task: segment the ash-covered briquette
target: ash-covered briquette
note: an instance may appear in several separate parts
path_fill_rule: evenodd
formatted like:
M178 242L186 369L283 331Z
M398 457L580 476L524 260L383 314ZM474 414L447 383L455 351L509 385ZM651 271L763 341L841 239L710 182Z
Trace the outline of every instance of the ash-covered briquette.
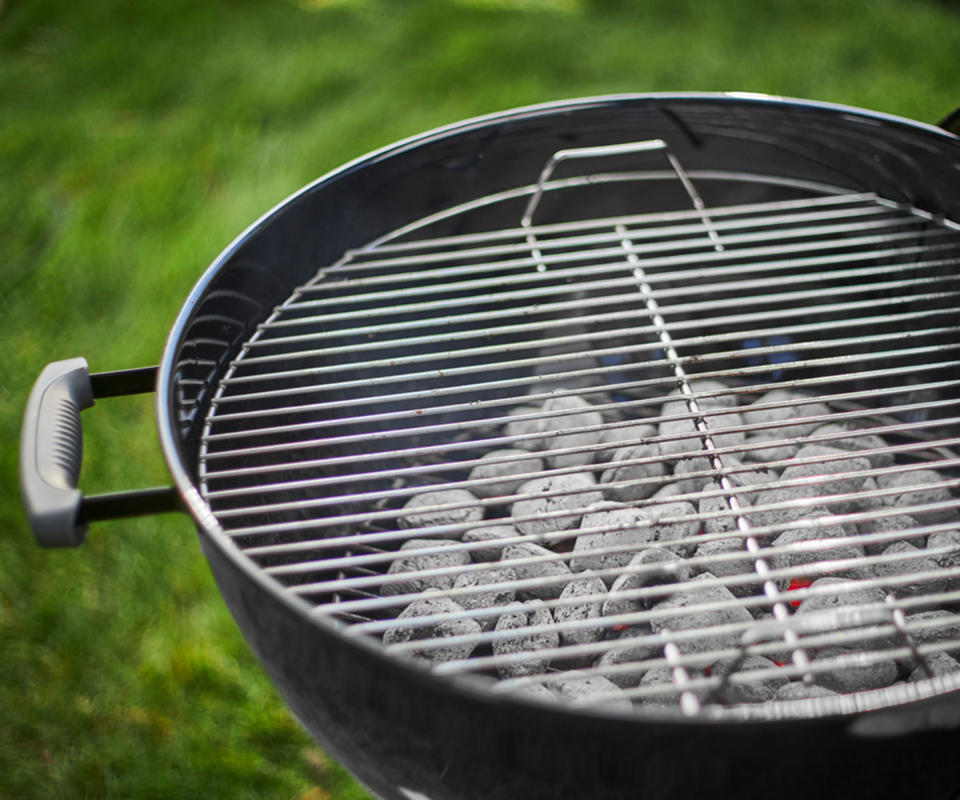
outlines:
M554 468L586 466L594 462L594 447L599 441L602 430L603 418L601 413L593 409L592 404L578 396L566 396L547 399L542 407L545 413L566 410L574 412L566 415L542 418L541 430L544 434L542 444L548 466ZM567 448L588 448L581 452L565 453L552 452ZM594 428L594 430L578 430L582 428Z
M863 652L861 648L825 647L817 651L813 664L815 668L812 672L815 683L839 693L850 693L882 688L892 685L898 678L898 667L893 659L870 652ZM834 665L824 667L833 659L842 659Z
M604 677L596 675L587 675L577 670L568 670L560 680L552 681L551 685L557 694L568 701L574 706L581 705L611 710L632 710L632 703L619 686Z
M603 637L605 628L601 621L597 626L564 628L564 623L578 623L595 618L600 618L602 605L607 592L604 582L588 570L581 573L567 584L559 598L561 604L554 609L554 619L560 628L561 641L567 645L587 644L598 641ZM563 603L579 599L579 601L568 605Z
M665 455L699 451L704 447L702 433L685 400L672 400L664 403L661 412L662 417L687 415L687 418L662 420L659 425L659 436L664 438L660 443L660 450ZM735 447L743 444L746 434L738 428L743 427L744 421L740 413L734 411L720 414L714 413L718 406L700 402L700 408L714 446L720 448Z
M577 394L548 398L541 407L525 406L512 412L518 415L537 414L529 419L517 419L506 424L504 430L506 436L526 437L512 443L511 447L532 451L542 451L548 465L552 468L586 466L593 463L595 446L599 443L602 432L603 415L594 409L592 404ZM559 453L554 451L582 448L580 452ZM556 414L560 411L568 411L568 414Z
M780 478L783 482L806 479L811 479L811 483L805 485L809 496L817 497L820 503L835 513L845 513L855 510L855 501L836 496L855 493L861 488L871 464L865 457L849 456L844 449L819 445L807 445L797 450L796 459L816 458L816 462L791 465L783 469Z
M631 594L637 590L650 586L686 581L693 577L694 569L675 553L660 547L650 546L635 554L621 574L616 577L602 606L601 612L603 617L632 613L648 605Z
M657 435L657 429L654 424L642 423L605 428L600 434L598 442L600 449L597 450L595 461L600 462L610 461L616 449L620 447L638 446L648 444L647 440Z
M503 432L506 437L518 437L517 441L512 442L508 445L512 448L518 448L528 451L536 451L542 449L543 443L539 434L541 430L541 420L535 416L529 416L540 414L542 410L541 406L525 405L516 407L507 413L511 416L522 417L524 418L513 420L505 424Z
M526 450L507 448L492 451L483 456L483 462L475 466L470 472L468 477L470 481L481 480L494 482L475 485L469 490L478 497L483 498L501 497L513 494L525 481L530 479L530 474L541 472L545 466L542 458L532 456ZM512 478L517 475L527 475L523 478Z
M624 637L622 644L612 649L606 650L597 661L597 667L604 671L606 678L622 688L636 687L649 669L643 662L663 657L663 651L662 646L650 643L640 643ZM643 635L650 631L641 631L636 635Z
M495 561L500 559L504 545L500 541L506 539L515 539L521 536L520 532L511 524L495 524L471 529L465 532L462 538L463 542L475 545L482 544L482 546L475 546L470 549L470 556L473 561Z
M573 574L563 557L541 546L531 542L524 542L505 546L501 561L512 568L520 580L535 580L539 583L519 591L519 595L542 599L550 599L559 597L563 590L572 578ZM526 559L533 559L528 563L520 563ZM507 563L515 560L518 563Z
M644 444L617 448L612 454L608 466L601 475L600 480L604 496L610 501L630 502L648 498L664 485L667 474L667 467L661 458L658 444Z
M809 589L810 595L801 602L795 613L797 618L824 622L821 626L831 630L831 640L834 645L848 646L852 649L883 649L898 646L900 636L892 626L892 609L888 614L884 605L885 591L867 582L835 577L822 577L812 583Z
M914 682L931 677L930 672L934 676L942 676L949 675L960 669L960 663L953 657L946 653L940 652L934 652L924 657L925 669L923 665L917 665L911 672L907 678L908 682Z
M807 684L799 680L795 680L787 683L779 688L775 695L774 699L778 701L803 700L817 698L828 698L837 696L837 692L822 686L815 684Z
M603 501L603 495L598 489L592 473L586 472L551 475L534 479L522 484L516 493L531 497L515 501L511 507L513 523L521 533L528 535L546 534L578 527L585 509L591 505Z
M856 524L860 535L867 536L878 534L889 534L902 531L906 534L903 539L886 538L876 542L865 542L864 547L867 555L879 555L892 544L898 542L905 542L921 547L926 537L915 534L911 535L908 532L918 527L918 521L910 515L898 515L889 516L871 517Z
M476 587L478 591L474 593L456 595L456 602L466 610L485 609L502 607L514 601L516 596L515 589L501 587L497 585L517 580L517 574L512 568L498 565L487 569L464 572L454 581L453 588L457 590ZM493 613L475 618L483 630L493 629L498 617Z
M644 509L628 506L618 506L600 503L595 510L589 510L582 518L580 528L586 531L598 530L602 532L580 534L576 539L570 561L570 567L575 572L586 570L602 570L626 566L637 552L654 543L654 532L649 518Z
M944 609L934 609L908 614L906 618L907 627L912 637L918 645L929 644L938 645L942 644L955 643L944 651L960 658L960 615Z
M842 423L832 422L818 427L811 433L811 437L829 436L831 438L822 442L825 446L856 452L867 450L880 450L884 452L863 453L873 468L881 468L889 466L894 463L894 455L886 449L888 444L878 435L855 430Z
M452 587L457 576L456 569L470 563L470 557L466 552L448 549L456 547L456 543L448 540L410 539L403 544L398 553L398 557L391 562L387 575L392 576L410 573L408 579L397 582L388 582L381 585L380 594L387 596L422 592L430 588L444 590ZM443 574L433 575L424 573L431 570L448 570ZM420 552L434 549L439 552Z
M807 435L824 423L824 420L802 421L807 418L829 415L830 411L827 405L795 390L781 388L772 390L757 398L753 404L742 409L743 421L749 425L773 425L762 429L769 434L775 434L779 438L789 438ZM762 408L769 403L777 407ZM774 425L782 422L782 426Z
M676 709L680 703L681 693L676 687L672 670L666 666L658 666L646 671L637 684L638 688L650 688L657 687L663 690L647 695L639 695L636 699L638 703L644 707L652 707ZM695 671L687 669L689 677L701 677ZM670 689L662 689L662 687L670 687Z
M933 559L923 555L924 551L908 542L898 542L887 547L883 552L883 558L871 567L875 577L882 579L897 579L893 587L898 597L909 597L927 594L936 594L945 590L948 582L943 576L929 577L920 577L925 573L939 573L939 567ZM917 576L912 581L911 576Z
M737 646L743 631L753 620L751 613L712 573L704 572L685 584L679 585L673 595L655 604L652 610L657 613L650 621L652 629L659 634L665 629L672 631L701 630L705 632L694 639L685 639L678 645L683 652L699 652ZM719 632L709 629L740 624L742 628Z
M677 461L673 469L674 482L685 492L697 492L717 484L717 471L712 460L704 456L684 457ZM776 480L778 475L758 465L747 469L738 457L730 454L724 454L721 459L723 473L732 487L761 486ZM749 498L751 493L743 493L742 497Z
M712 666L711 671L712 676L727 676L728 680L723 681L714 696L720 701L727 704L752 703L764 702L774 699L778 691L791 682L782 674L778 674L778 665L773 661L760 655L748 655L738 666L724 661ZM745 681L737 681L734 676L760 670L767 670L773 673L762 678L750 678ZM736 666L732 675L728 674Z
M793 458L800 447L800 443L787 441L775 432L760 431L746 436L744 443L744 448L741 457L744 462L765 463L783 461Z
M665 694L635 700L636 705L677 707L680 697L674 682L682 673L663 666L664 647L642 642L667 632L683 656L739 647L744 632L772 617L758 569L758 558L773 570L790 569L791 576L776 580L780 590L810 588L803 602L783 596L800 622L800 643L793 648L782 641L736 664L736 673L764 669L771 680L730 680L716 693L697 689L701 701L733 704L824 697L928 677L911 658L890 659L884 653L907 644L895 627L886 593L923 605L903 609L916 646L960 642L960 615L936 605L938 592L960 588L960 576L920 580L915 573L960 570L960 512L945 475L931 469L898 465L885 440L867 431L805 418L828 415L826 404L794 390L776 390L753 400L715 381L694 381L697 403L714 445L736 451L707 454L685 397L673 393L658 408L643 406L644 415L686 417L654 425L636 417L636 408L596 410L599 395L563 396L513 409L500 433L520 441L496 443L467 476L481 485L466 493L453 484L423 490L400 511L399 527L451 527L452 531L427 531L402 547L387 570L390 576L411 572L410 578L381 587L384 596L423 593L400 617L460 611L468 628L411 624L387 632L384 642L436 639L482 629L495 656L521 655L518 662L496 668L502 679L558 673L514 687L547 701L592 704L593 692L607 693L614 707L630 708L630 701L617 689L664 685ZM790 663L797 648L814 660L815 685L778 675L777 663ZM960 670L960 644L927 659L936 675ZM422 656L435 662L466 657L460 650L423 648ZM724 674L722 663L683 669L691 679ZM545 656L540 653L566 647L584 650L580 655ZM922 526L955 522L958 528L926 534ZM472 546L468 551L444 553L455 537ZM535 585L516 592L499 584L531 580ZM871 545L857 541L879 533L889 538ZM769 426L744 436L740 424ZM836 656L844 658L840 667L818 670ZM516 632L519 638L497 638L493 631ZM761 550L748 553L747 540L751 535ZM445 599L430 595L452 590L462 593ZM912 505L942 505L917 514ZM420 558L407 550L442 551ZM447 574L422 577L419 573L437 569ZM459 571L471 561L486 568ZM877 558L876 564L861 564L864 554ZM786 404L777 409L756 408L766 403ZM430 513L429 506L454 506ZM513 477L540 473L532 480Z
M908 514L925 523L942 523L960 519L956 501L952 496L950 489L942 484L944 479L939 473L930 468L896 473L880 473L877 477L878 486L883 489L899 489L901 492L884 497L884 503L889 506L903 509ZM932 504L932 509L917 509L912 506Z
M507 606L495 625L495 632L513 631L530 628L529 632L519 636L508 638L495 638L492 643L493 654L498 657L522 654L526 657L519 660L499 663L497 669L501 679L518 678L545 672L550 663L550 658L537 656L538 651L550 650L559 647L560 638L550 611L541 600L532 600L522 603L513 603Z
M442 639L463 636L471 637L480 633L481 627L475 620L463 617L464 608L448 598L431 596L434 590L427 590L421 599L415 600L396 619L401 620L432 615L450 615L450 618L431 623L420 623L414 622L387 630L384 634L383 641L388 646L413 641ZM471 640L414 650L413 654L435 663L439 663L468 658L477 644Z
M927 539L926 548L930 551L930 556L940 569L945 572L946 590L954 591L960 588L960 530L949 530L932 533Z
M404 506L404 514L398 518L398 524L404 528L424 528L480 522L484 515L484 511L476 496L467 490L451 488L425 492L412 497ZM459 539L463 530L440 531L434 535L442 538Z
M717 578L740 578L740 582L727 584L727 588L738 598L762 593L761 582L757 577L756 566L757 556L748 552L743 538L734 536L730 538L706 540L697 547L693 557L700 559L709 559L709 569ZM718 561L719 556L728 557Z

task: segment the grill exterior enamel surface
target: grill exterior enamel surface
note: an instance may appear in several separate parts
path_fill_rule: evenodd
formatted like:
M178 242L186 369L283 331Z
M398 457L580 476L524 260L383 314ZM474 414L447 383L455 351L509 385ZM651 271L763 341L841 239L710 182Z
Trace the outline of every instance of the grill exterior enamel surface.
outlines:
M231 611L292 708L320 741L383 797L687 796L724 782L746 796L765 796L774 766L796 775L784 796L800 796L821 787L807 762L840 775L830 789L849 797L943 796L960 782L948 758L958 721L949 653L960 650L958 391L960 215L948 178L907 179L928 161L958 163L956 140L918 125L834 107L715 97L624 97L540 107L471 122L397 145L324 178L255 225L210 268L174 329L161 369L161 434L182 493L201 526L203 545ZM678 770L676 752L701 749L699 770ZM655 546L667 555L657 562L636 559Z

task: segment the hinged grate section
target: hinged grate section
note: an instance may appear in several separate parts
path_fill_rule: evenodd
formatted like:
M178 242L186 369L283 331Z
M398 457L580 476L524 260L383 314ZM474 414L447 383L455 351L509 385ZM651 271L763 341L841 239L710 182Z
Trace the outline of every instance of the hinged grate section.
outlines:
M686 171L660 146L672 170L556 179L547 170L538 185L457 207L349 253L300 288L259 327L222 381L206 424L200 465L203 492L228 536L267 573L344 625L344 636L373 637L397 657L414 657L438 674L483 675L497 691L522 691L575 704L693 714L781 714L792 700L817 698L816 713L881 706L960 685L960 512L959 231L951 225L869 194L847 193L761 176ZM577 193L604 183L627 211L638 188L650 194L680 182L677 207L651 213L590 216ZM766 200L745 204L704 203L742 186L762 187ZM511 229L488 225L524 203L523 223Z

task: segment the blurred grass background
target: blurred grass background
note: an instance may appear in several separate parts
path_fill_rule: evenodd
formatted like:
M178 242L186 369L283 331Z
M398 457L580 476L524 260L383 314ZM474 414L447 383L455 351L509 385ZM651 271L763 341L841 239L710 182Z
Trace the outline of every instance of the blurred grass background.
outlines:
M15 475L20 414L31 381L47 361L84 354L95 371L156 363L167 328L193 282L221 249L253 219L314 177L368 150L437 125L522 104L600 93L687 90L757 91L853 104L932 122L960 103L960 13L954 4L929 0L816 0L723 2L594 0L271 0L129 2L125 0L0 0L0 296L3 300L0 409L0 798L279 798L322 800L366 797L347 775L315 748L291 719L240 639L216 594L189 520L171 517L101 524L78 551L50 552L35 548L21 518ZM105 400L85 416L86 458L82 486L92 492L166 482L154 433L151 398Z

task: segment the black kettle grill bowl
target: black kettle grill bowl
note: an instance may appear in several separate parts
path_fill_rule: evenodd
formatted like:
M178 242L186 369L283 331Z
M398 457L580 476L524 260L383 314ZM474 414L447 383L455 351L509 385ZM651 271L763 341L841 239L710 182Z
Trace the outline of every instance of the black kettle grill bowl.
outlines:
M608 96L527 108L460 123L392 145L321 178L268 213L233 242L201 278L182 309L167 341L159 373L157 404L161 442L182 501L196 521L202 545L224 599L246 639L298 719L328 751L382 798L735 797L947 797L960 786L956 755L960 739L960 709L951 691L876 712L851 702L848 711L807 718L730 721L649 717L596 710L572 710L494 693L470 679L435 676L413 664L387 656L377 644L343 636L336 622L310 615L311 606L259 570L225 534L198 489L200 438L209 403L230 363L261 322L322 264L333 263L345 250L472 199L535 183L542 167L557 150L663 138L686 171L726 170L865 191L950 219L960 219L960 140L935 128L854 109L803 102L728 95ZM722 182L701 187L707 206L782 199L783 187ZM499 204L479 213L478 226L492 228L518 224ZM665 198L641 194L630 197L631 210L660 211ZM604 187L613 209L633 187Z

